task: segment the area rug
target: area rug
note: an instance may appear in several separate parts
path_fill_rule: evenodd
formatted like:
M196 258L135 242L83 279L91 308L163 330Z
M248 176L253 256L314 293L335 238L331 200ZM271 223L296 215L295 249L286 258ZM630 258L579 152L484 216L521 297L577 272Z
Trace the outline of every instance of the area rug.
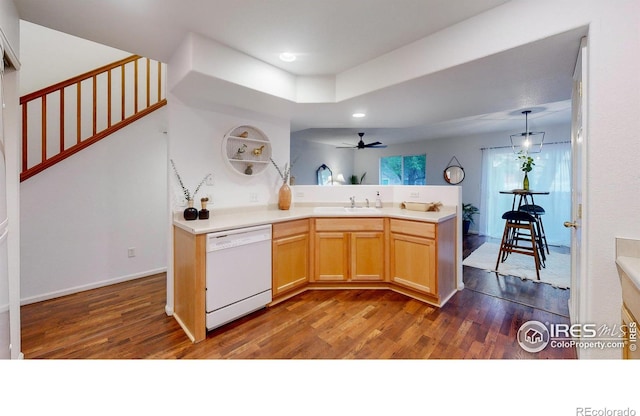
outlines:
M499 244L493 243L485 243L473 252L463 261L463 265L482 269L504 275L509 275L531 280L538 281L536 276L535 265L533 257L516 253L511 253L505 262L499 264L497 272L495 268L499 250ZM550 284L556 287L563 288L570 288L570 254L556 253L552 251L547 257L546 262L546 267L540 270L540 282Z

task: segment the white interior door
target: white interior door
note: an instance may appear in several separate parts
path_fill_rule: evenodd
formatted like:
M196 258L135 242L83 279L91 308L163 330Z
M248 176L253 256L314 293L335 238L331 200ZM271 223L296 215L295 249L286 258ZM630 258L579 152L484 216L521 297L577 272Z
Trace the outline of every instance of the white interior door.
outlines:
M588 55L587 39L583 38L578 56L574 73L574 82L572 96L572 129L571 133L572 155L572 217L565 222L565 227L571 228L571 292L569 308L572 323L578 323L583 321L585 317L585 302L587 285L585 283L585 252L586 230L583 226L587 211L582 201L586 201L586 164L587 128L587 69Z

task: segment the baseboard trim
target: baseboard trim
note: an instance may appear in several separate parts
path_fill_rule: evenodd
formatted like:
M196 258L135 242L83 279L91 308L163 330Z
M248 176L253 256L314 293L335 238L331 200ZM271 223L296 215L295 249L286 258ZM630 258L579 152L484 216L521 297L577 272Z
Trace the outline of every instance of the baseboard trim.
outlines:
M168 268L165 267L128 275L83 285L44 294L21 299L20 304L22 305L26 305L56 298L102 287L150 276L157 274L166 272Z

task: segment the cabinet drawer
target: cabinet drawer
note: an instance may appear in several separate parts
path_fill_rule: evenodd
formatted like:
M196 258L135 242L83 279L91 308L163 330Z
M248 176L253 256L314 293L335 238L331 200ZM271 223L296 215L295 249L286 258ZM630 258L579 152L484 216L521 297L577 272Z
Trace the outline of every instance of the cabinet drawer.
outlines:
M395 219L390 219L390 228L391 232L399 233L429 238L435 238L436 232L436 224L432 223L405 220Z
M384 220L380 218L315 218L316 231L384 231Z
M303 220L297 220L280 223L273 224L272 233L272 238L275 239L292 235L308 233L309 231L309 220L305 219Z

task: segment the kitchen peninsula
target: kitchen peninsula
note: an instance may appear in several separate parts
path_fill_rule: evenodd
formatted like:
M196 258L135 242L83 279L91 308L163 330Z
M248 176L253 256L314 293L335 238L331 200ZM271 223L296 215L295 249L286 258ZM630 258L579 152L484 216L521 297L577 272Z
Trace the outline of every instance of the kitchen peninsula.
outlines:
M206 306L207 286L207 236L212 233L223 234L269 225L272 230L270 275L271 281L269 307L307 290L354 289L373 289L392 290L439 307L444 305L462 285L460 275L459 218L456 205L445 205L437 212L413 211L401 208L398 202L386 202L381 209L368 208L362 204L352 208L325 201L310 203L299 202L289 210L279 210L274 207L254 207L219 211L206 220L185 221L180 213L174 214L174 302L173 315L193 342L204 340L209 325ZM235 280L238 273L227 272L228 279Z

